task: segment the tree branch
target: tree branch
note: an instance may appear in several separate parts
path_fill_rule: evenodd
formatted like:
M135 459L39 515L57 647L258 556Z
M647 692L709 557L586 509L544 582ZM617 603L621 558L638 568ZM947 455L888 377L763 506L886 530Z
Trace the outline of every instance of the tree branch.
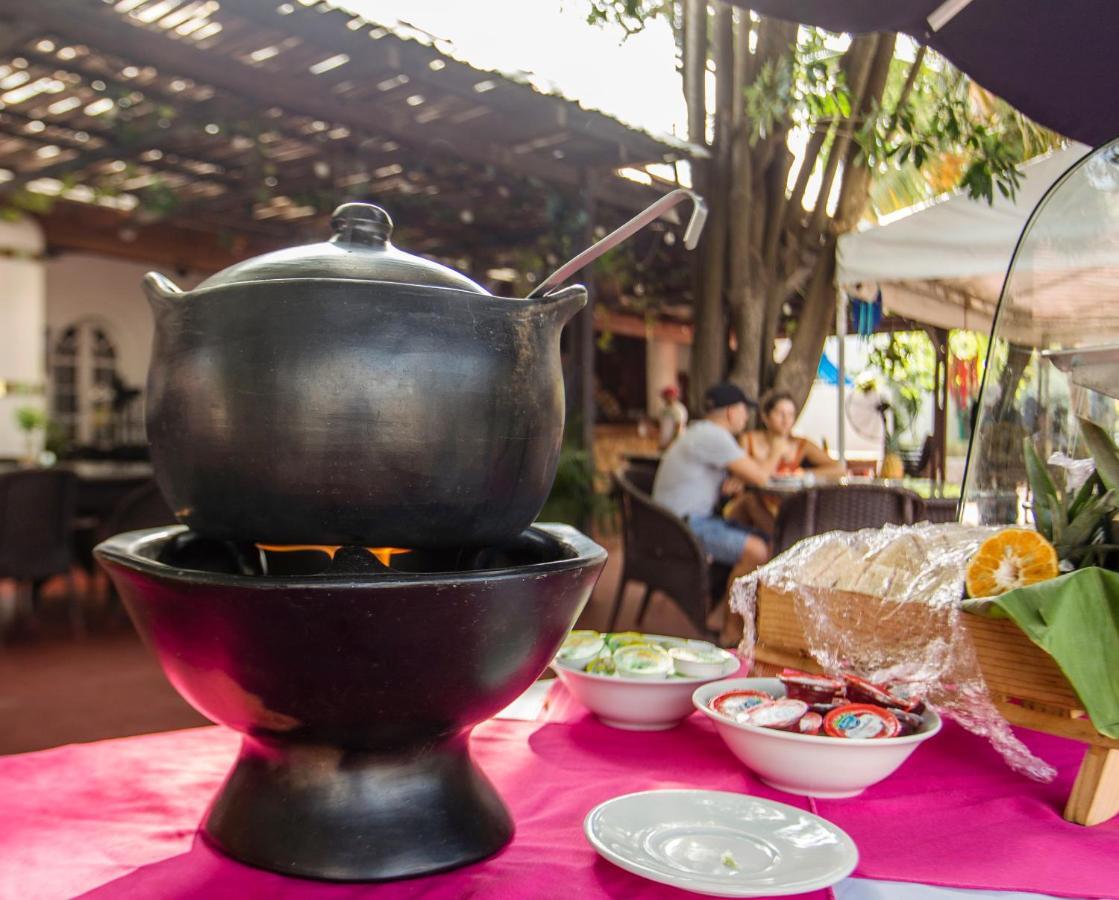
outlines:
M918 50L908 72L886 132L886 141L892 137L896 130L900 116L906 107L923 63L927 49L927 45L921 45Z
M808 286L789 353L777 373L774 387L789 391L798 407L802 405L814 380L825 338L829 332L835 309L834 299L835 291L833 283L835 270L835 238L831 235L820 250Z
M868 166L855 164L861 149L853 139L849 139L844 158L844 171L833 223L834 229L838 234L855 227L865 208L868 196L871 173ZM856 121L860 121L880 103L884 94L896 42L896 34L882 34L880 38L871 66Z
M851 115L839 126L827 157L820 189L811 214L809 228L810 235L822 233L827 214L828 200L840 162L845 157L851 138L855 119L861 110L872 61L879 43L879 35L857 35L844 55L843 64L851 90Z
M803 160L786 209L786 214L783 219L782 228L788 226L792 217L803 214L802 204L807 185L816 166L817 161L828 134L832 130L833 126L826 128L814 130L809 139Z

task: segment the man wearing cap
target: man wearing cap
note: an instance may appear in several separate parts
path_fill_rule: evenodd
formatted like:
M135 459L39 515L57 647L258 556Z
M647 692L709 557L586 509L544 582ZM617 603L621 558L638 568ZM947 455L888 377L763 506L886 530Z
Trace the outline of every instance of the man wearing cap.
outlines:
M686 427L688 419L687 409L679 399L679 391L675 385L668 385L662 389L661 394L664 404L659 415L659 434L658 445L660 450L664 451Z
M757 405L735 384L723 382L710 387L705 395L705 417L689 425L663 455L654 481L653 499L683 519L709 557L719 563L731 566L731 581L751 571L769 558L767 537L738 523L725 520L716 508L724 480L730 475L750 485L763 485L774 472L789 447L779 442L770 445L768 458L761 462L748 456L735 439L748 424L748 407Z

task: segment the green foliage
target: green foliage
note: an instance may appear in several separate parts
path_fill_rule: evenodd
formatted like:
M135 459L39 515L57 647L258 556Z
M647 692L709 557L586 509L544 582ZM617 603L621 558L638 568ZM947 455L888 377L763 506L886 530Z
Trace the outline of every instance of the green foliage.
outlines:
M1098 425L1086 419L1080 418L1079 423L1082 436L1096 465L1096 471L1105 486L1110 490L1119 489L1119 453L1111 439Z
M1029 121L1009 105L978 87L944 58L925 52L918 61L903 58L914 45L904 38L899 41L900 52L891 65L883 98L873 104L870 114L854 120L859 163L871 168L870 209L877 216L961 186L972 198L992 203L996 193L1013 198L1023 178L1017 164L1061 144L1061 137ZM838 123L851 121L852 97L841 66L844 38L804 25L788 55L764 62L742 97L752 144L782 130L801 128L810 131L828 130ZM659 16L679 24L679 4L657 0L592 0L588 23L620 26L628 35L640 31L650 19ZM822 167L831 137L816 163Z
M753 83L745 87L743 95L751 143L766 138L782 128L801 123L815 122L818 127L827 127L827 123L847 117L851 112L851 98L840 63L841 54L828 44L826 33L814 28L804 28L802 38L776 61L769 60L764 63Z
M893 422L886 435L886 450L893 451L900 449L903 437L909 432L921 410L925 396L931 395L934 388L936 359L932 342L924 332L914 331L875 335L867 358L869 367L882 375L880 392L890 405Z
M589 454L584 450L565 444L561 451L555 478L551 492L538 518L541 521L566 523L581 529L586 529L608 517L612 508L610 500L596 490L594 467Z
M899 108L891 94L899 90L898 81L910 75L908 64L892 69L886 101L873 110L856 134L862 157L890 191L872 191L872 206L878 215L915 203L959 186L972 198L992 203L996 192L1013 199L1022 179L1018 163L1060 145L1061 137L1029 121L1006 103L986 93L945 60L927 53L913 78L911 90L904 106Z
M1069 488L1066 469L1052 470L1046 465L1032 439L1027 436L1023 441L1023 454L1032 497L1031 510L1037 530L1053 544L1060 559L1069 562L1076 568L1103 564L1116 548L1112 521L1119 508L1119 451L1106 433L1089 420L1079 419L1080 430L1094 462L1096 471L1076 491Z
M20 406L15 411L15 420L18 427L27 434L46 427L47 419L45 412L41 408L34 406Z
M592 0L586 19L589 25L597 25L616 24L624 30L627 36L639 33L643 30L647 21L660 15L671 15L675 4L670 0Z

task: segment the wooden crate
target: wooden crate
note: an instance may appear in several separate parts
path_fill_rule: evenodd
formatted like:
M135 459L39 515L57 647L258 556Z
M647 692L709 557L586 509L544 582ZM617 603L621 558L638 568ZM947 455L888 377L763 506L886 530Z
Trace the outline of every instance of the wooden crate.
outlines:
M963 618L989 689L998 708L1010 723L1083 742L1089 747L1063 814L1066 819L1084 825L1097 825L1119 813L1119 741L1097 733L1084 711L1078 696L1053 659L1030 640L1012 621L965 614ZM948 613L913 609L870 596L847 592L830 592L828 616L846 631L858 635L861 630L874 631L879 641L894 632L899 642L914 634L943 632L949 627ZM808 641L796 610L794 597L761 584L758 591L756 660L761 671L791 667L812 671L820 670L806 650ZM911 617L919 615L926 621L920 625Z

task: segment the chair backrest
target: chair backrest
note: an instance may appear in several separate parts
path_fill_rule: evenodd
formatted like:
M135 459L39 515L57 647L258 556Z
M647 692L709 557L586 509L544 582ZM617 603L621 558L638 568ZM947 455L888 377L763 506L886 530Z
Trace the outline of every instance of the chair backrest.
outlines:
M959 506L959 500L951 498L933 498L920 500L915 512L915 521L926 521L934 523L954 522L958 520Z
M160 492L154 478L132 489L119 500L107 518L100 525L97 530L97 540L101 541L121 532L157 527L176 523L177 519Z
M832 531L853 531L865 528L875 528L887 524L913 524L921 500L913 492L900 488L881 485L830 485L806 489L783 502L777 516L775 540L775 552L782 552L803 538Z
M72 534L76 488L75 476L71 472L59 469L18 471L0 474L0 576L21 579L40 579L68 571L73 559Z
M666 593L701 632L706 633L706 617L710 605L711 579L710 565L705 553L684 521L669 510L654 501L648 492L640 489L634 482L635 469L628 467L614 472L614 480L620 499L624 537L623 578L642 582L651 588ZM649 473L637 470L636 478L648 477Z
M623 457L624 461L622 469L632 483L647 494L651 494L653 482L662 457L643 454L630 454Z

